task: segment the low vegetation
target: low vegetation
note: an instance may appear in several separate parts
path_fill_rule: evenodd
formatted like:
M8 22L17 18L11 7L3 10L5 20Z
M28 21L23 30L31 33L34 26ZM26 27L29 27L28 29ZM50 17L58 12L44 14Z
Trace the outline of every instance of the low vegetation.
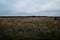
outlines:
M37 17L29 17L21 18L23 17L19 18L18 17L16 18L0 18L0 40L36 40L34 39L39 40L58 40L60 36L60 19L56 20L53 19L55 18L45 17L39 17L41 18Z

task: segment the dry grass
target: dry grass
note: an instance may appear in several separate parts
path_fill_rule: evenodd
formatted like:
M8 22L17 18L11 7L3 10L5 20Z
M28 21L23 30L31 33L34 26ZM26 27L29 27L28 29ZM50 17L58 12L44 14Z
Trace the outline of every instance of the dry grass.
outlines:
M32 17L34 18L30 17L31 18L26 17L28 18L0 18L0 36L1 34L0 39L1 39L5 40L2 38L4 38L7 40L18 40L22 39L20 40L24 39L22 40L27 39L33 40L31 39L38 39L36 40L40 39L43 40L41 39L46 40L44 39L48 40L46 39L55 40L56 39L57 40L60 34L59 35L60 31L60 22L59 24L60 20L54 20L54 18L47 18L43 17L39 18ZM5 38L5 37L6 37L7 38Z

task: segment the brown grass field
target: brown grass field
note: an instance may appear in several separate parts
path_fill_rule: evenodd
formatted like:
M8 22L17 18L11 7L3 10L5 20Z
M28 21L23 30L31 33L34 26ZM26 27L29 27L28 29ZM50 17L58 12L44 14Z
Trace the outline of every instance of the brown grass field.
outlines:
M50 17L18 17L16 18L0 18L0 40L56 40L60 39L59 36L60 38L60 19L54 20L54 18Z

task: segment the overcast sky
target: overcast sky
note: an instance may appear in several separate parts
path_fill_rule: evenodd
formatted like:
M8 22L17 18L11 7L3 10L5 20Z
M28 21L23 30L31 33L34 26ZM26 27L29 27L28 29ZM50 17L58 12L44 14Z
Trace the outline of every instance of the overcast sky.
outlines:
M0 0L0 16L60 16L60 0Z

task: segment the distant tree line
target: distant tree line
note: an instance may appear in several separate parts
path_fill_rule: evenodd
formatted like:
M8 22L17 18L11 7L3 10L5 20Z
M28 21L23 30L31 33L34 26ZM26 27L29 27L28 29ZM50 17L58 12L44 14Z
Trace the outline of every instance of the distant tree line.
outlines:
M38 17L38 18L43 17L54 18L54 20L60 19L60 17L55 17L51 16L0 16L0 18L22 18L33 17L35 18Z

